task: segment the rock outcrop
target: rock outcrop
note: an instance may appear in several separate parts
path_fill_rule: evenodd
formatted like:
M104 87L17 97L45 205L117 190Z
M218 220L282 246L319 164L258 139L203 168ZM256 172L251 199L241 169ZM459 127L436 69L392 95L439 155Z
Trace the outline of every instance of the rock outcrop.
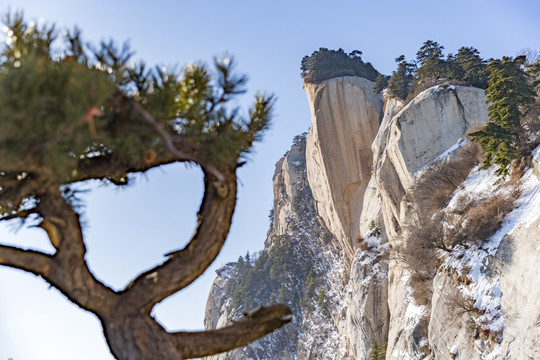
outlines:
M393 249L399 249L402 245L402 232L416 221L420 215L410 199L405 196L421 175L421 170L438 160L442 160L449 149L457 148L456 144L465 139L466 134L471 127L485 123L488 119L485 96L482 90L468 87L436 86L421 93L395 115L390 111L383 120L384 125L379 132L380 137L374 144L374 153L378 156L375 161L373 179L376 183L381 199L381 210L387 236ZM416 304L412 296L405 264L394 256L390 262L389 275L388 304L391 313L388 338L388 349L389 358L401 359L408 354L421 354L420 348L427 345L423 335L419 330L424 326L419 321L429 315L429 310Z
M388 242L383 243L380 234L380 228L376 227L372 231L364 240L364 249L358 250L352 263L346 301L346 336L349 342L349 352L354 359L364 359L368 357L374 341L382 345L386 342L389 324L389 309L386 302L388 295L388 268L389 246Z
M409 215L404 197L405 193L415 182L415 177L421 169L431 164L448 150L458 143L460 139L464 140L469 129L474 126L479 126L486 123L488 119L486 100L483 90L471 87L435 86L421 93L397 114L387 113L391 118L385 117L383 121L384 126L379 132L382 138L374 144L374 153L379 154L374 166L375 171L374 176L382 197L384 223L391 226L386 227L387 233L390 238L395 238Z

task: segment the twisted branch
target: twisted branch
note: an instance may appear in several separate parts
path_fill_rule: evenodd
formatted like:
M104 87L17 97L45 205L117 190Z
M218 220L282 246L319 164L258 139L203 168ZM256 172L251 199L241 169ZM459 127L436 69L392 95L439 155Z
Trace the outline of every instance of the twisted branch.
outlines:
M154 305L169 296L189 285L201 275L210 265L219 253L228 234L236 202L236 175L232 172L227 174L223 183L218 181L211 181L207 175L205 179L205 193L198 215L198 222L196 230L189 243L184 249L168 254L169 259L159 266L140 275L120 293L124 301L135 307L144 309L148 314Z
M217 330L209 330L202 332L179 332L174 334L176 345L185 358L194 358L207 356L231 350L243 346L268 334L284 325L292 320L292 313L290 309L283 305L274 305L266 307L259 307L231 325Z

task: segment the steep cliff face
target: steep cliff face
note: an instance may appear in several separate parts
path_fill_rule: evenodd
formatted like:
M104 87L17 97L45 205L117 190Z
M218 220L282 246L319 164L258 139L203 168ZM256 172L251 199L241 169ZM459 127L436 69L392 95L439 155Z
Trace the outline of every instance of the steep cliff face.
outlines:
M447 86L436 86L421 93L396 114L387 114L393 117L382 120L386 127L380 130L381 140L374 144L374 153L379 155L375 161L373 178L381 197L381 210L386 232L392 247L396 250L406 245L401 243L405 229L420 220L421 214L415 204L415 199L405 196L422 175L420 170L448 156L448 149L457 149L462 142L471 126L484 124L488 119L485 96L482 90L474 88ZM389 269L388 305L391 314L388 338L388 354L398 359L402 358L405 354L422 354L421 347L427 347L422 329L426 326L420 320L428 318L429 311L416 303L413 297L406 264L399 258L393 255Z
M364 199L364 194L368 184L372 169L372 156L371 145L376 136L383 113L383 99L372 91L373 82L357 77L340 77L317 84L304 83L311 113L312 126L307 139L307 161L308 177L317 205L318 212L329 229L340 242L347 260L351 261L354 255L353 242L362 236L359 227L359 221Z
M461 177L456 175L455 165L470 129L488 121L486 99L483 90L442 84L424 91L408 104L373 94L371 81L345 76L317 84L305 84L313 125L306 139L298 137L289 153L275 165L273 218L264 249L256 259L228 264L219 271L208 302L206 327L211 328L224 325L250 307L275 301L289 303L295 315L293 323L247 347L212 359L369 359L374 345L386 346L386 359L540 359L540 279L536 275L540 270L540 182L539 178L540 147L535 150L531 164L520 179L518 167L510 180L497 182L493 170L481 171L469 164ZM418 184L425 184L435 173L452 185L446 198L433 200L439 207L428 209L424 195L418 193ZM417 240L426 235L435 245L426 250ZM435 236L421 232L423 226L433 226ZM437 198L437 185L430 185L431 198ZM421 263L425 260L428 265L413 264L411 257Z

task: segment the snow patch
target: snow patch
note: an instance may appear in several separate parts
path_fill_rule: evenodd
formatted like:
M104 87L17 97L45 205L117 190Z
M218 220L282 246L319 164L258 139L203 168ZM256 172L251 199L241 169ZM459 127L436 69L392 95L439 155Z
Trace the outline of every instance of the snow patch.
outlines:
M500 345L496 345L494 349L488 354L484 356L486 357L482 357L482 359L489 360L501 360L505 359L501 351Z
M443 91L456 90L457 88L456 86L447 82L444 83L436 86L435 87L435 91Z
M372 235L368 231L363 241L367 243L367 249L363 251L361 250L356 250L362 252L358 259L358 265L360 265L364 268L369 266L371 267L368 275L361 281L360 286L365 288L369 287L372 282L373 278L382 278L388 275L387 269L388 267L387 260L380 261L375 263L378 258L387 254L389 250L390 245L389 241L383 244L380 237Z
M405 270L403 275L400 280L401 284L406 290L406 295L405 299L407 306L404 316L405 327L404 325L405 330L411 330L415 328L423 317L427 315L426 307L422 305L417 305L412 295L413 289L409 286L409 282L411 275L410 271Z
M448 149L443 153L433 160L433 162L437 162L443 159L452 154L463 145L467 142L467 139L465 138L459 138L457 142L453 146Z
M438 162L443 160L454 153L455 152L465 144L469 141L465 138L459 138L457 142L433 160L428 163L420 168L421 169L417 170L415 174L419 174L421 171L425 170Z

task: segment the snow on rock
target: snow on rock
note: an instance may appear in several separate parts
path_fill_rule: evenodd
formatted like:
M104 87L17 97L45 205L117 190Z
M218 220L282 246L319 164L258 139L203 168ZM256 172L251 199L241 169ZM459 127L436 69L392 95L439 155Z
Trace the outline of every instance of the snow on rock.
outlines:
M411 275L409 271L405 271L405 272L400 281L401 285L407 290L405 303L406 305L406 309L404 315L404 329L411 330L415 328L419 323L422 318L427 315L426 307L422 305L417 305L415 300L412 295L412 290L409 285L409 282Z
M486 272L486 268L489 264L489 258L494 255L502 239L508 232L514 223L509 219L513 217L511 213L505 220L501 229L495 234L483 245L474 244L467 248L460 247L447 258L445 265L457 271L459 276L466 270L466 276L470 282L458 287L466 299L471 299L474 303L474 307L480 311L481 315L475 318L476 324L485 332L500 334L504 327L501 305L501 298L502 294L498 278L492 279ZM454 208L456 200L463 196L476 199L480 199L495 195L501 191L502 185L497 185L494 168L484 171L474 170L455 194L449 204L448 208Z
M483 244L474 243L464 247L458 247L445 260L444 265L450 272L440 271L434 281L434 292L430 329L430 338L436 359L445 344L452 344L463 350L461 356L472 359L505 359L511 348L512 358L534 359L539 358L540 332L536 323L540 321L539 280L535 272L540 270L538 254L532 250L540 246L540 233L538 226L532 226L540 222L540 180L533 174L533 170L529 169L522 178L519 187L520 195L514 204L514 208L504 219L500 228ZM480 200L515 190L497 179L494 168L483 171L475 169L456 192L447 206L447 210L454 210L458 198L465 196L471 199ZM460 309L452 299L456 289L474 310ZM459 323L466 323L473 320L473 325L462 327L455 327ZM449 276L453 271L459 279L459 285ZM470 337L475 337L474 347L468 346ZM440 333L444 325L445 329L454 328L452 332ZM521 339L521 347L516 344L515 339ZM450 318L446 313L455 313Z
M384 145L384 150L377 149L377 160L374 166L374 173L382 204L382 215L384 219L385 228L390 242L399 235L398 228L404 228L405 222L409 221L408 207L402 202L405 194L415 183L415 177L420 170L460 144L459 140L464 139L471 126L486 123L488 119L486 100L484 92L480 89L458 86L455 91L438 91L436 86L428 89L419 94L396 114L392 114L391 121L384 117L379 134L386 134L384 141L380 140L379 144Z
M262 257L275 249L276 238L286 237L294 244L287 254L297 270L307 263L314 274L312 293L308 297L308 281L297 273L280 273L279 284L287 294L285 301L294 308L295 317L291 324L248 346L211 359L368 359L373 341L388 342L387 359L466 359L471 360L540 359L540 201L540 146L533 151L531 168L522 178L518 190L499 181L494 169L484 170L474 169L464 183L459 186L445 210L452 213L465 198L474 202L500 195L519 194L513 210L507 214L498 231L485 241L458 246L450 253L440 253L442 265L434 275L432 287L426 290L432 303L418 304L412 296L411 272L395 252L402 245L403 233L418 217L415 200L404 196L426 167L450 156L467 141L466 135L472 125L483 124L488 120L486 99L483 90L446 84L427 89L406 105L385 95L384 109L381 97L371 92L372 83L364 79L346 77L315 84L305 84L313 125L306 142L307 156L295 147L278 163L274 177L274 217ZM231 292L238 275L234 264L222 269L213 287L213 307L208 310L208 327L228 323L241 310L232 308ZM264 294L272 281L258 283L257 291ZM366 232L376 225L377 232ZM280 295L276 288L271 296Z
M380 142L385 148L376 152L377 156L373 174L375 178L381 200L382 216L387 236L392 247L397 250L401 245L403 231L419 216L413 201L407 199L406 194L416 182L419 170L439 159L450 154L463 144L471 126L486 123L488 119L486 100L484 92L480 89L457 86L451 91L441 91L443 87L432 87L419 94L389 120L383 119L386 129L381 125L380 133L386 134L385 140ZM389 354L400 354L396 358L400 359L403 351L418 358L423 350L418 350L423 330L421 326L415 326L413 320L420 316L423 308L415 308L414 303L408 300L408 292L401 280L405 274L407 265L398 258L390 260L389 271L389 279L388 302L390 310L390 324L388 350ZM429 314L430 309L426 308L424 313ZM414 314L418 317L406 318ZM448 349L445 344L445 357Z
M348 359L346 334L343 330L345 321L345 262L336 240L319 220L315 209L313 197L307 180L305 154L305 136L295 139L295 145L276 165L273 181L274 187L274 203L273 214L264 249L258 256L251 258L251 273L240 262L228 264L219 271L208 300L205 322L205 328L210 329L221 327L240 317L245 307L279 302L288 305L294 314L292 322L247 346L207 358L209 360L236 360L253 359L262 360L285 359Z
M534 151L533 149L532 155L533 159L537 161L540 161L540 146L538 146Z
M419 175L421 171L426 169L431 166L447 158L452 155L465 144L466 144L468 140L464 137L460 137L455 144L448 149L429 163L424 166L419 170L415 173L415 175Z

